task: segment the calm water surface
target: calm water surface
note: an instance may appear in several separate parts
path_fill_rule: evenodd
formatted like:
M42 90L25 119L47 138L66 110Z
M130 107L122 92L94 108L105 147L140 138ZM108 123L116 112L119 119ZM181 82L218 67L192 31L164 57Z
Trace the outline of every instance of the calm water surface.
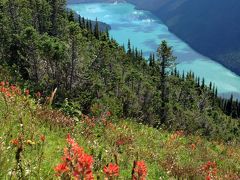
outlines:
M178 70L186 72L192 70L197 76L204 77L207 84L212 80L218 88L220 95L229 96L232 92L236 97L240 97L240 77L218 63L208 58L201 55L192 49L184 42L168 30L167 26L162 23L161 20L156 17L148 11L140 10L136 10L134 5L127 3L112 4L110 3L84 3L82 4L74 4L68 5L68 7L86 18L93 20L97 17L99 21L101 21L111 25L110 35L120 43L126 45L129 38L132 44L139 49L143 50L144 55L148 57L150 52L155 52L159 43L163 40L167 40L170 45L173 46L174 54L177 58L178 64L177 66Z

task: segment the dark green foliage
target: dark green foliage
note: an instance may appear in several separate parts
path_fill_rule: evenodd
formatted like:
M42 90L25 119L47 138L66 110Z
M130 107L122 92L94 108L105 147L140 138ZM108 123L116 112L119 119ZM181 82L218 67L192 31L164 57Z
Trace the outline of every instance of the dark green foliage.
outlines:
M62 35L63 32L64 34L65 29L65 25L67 22L65 6L66 1L64 0L49 0L49 3L51 7L51 12L50 19L51 23L50 30L50 34L54 36L58 36Z
M157 51L159 66L160 71L159 76L160 74L160 81L157 89L161 91L161 106L159 109L160 115L159 113L160 119L160 121L157 126L158 127L163 124L166 124L167 122L168 112L169 94L169 84L168 79L169 73L169 69L174 67L175 65L175 58L173 55L172 48L168 46L166 41L163 41L160 45Z
M100 114L110 110L116 117L128 117L136 119L140 122L158 127L168 128L172 130L183 130L189 133L195 133L217 139L232 140L240 133L239 121L229 117L240 118L240 103L232 98L228 100L217 97L217 88L211 84L209 88L205 85L204 79L200 83L200 78L195 76L193 72L186 72L181 76L179 72L174 66L174 58L172 50L164 40L157 51L157 59L155 53L151 53L148 63L143 57L142 52L132 46L129 39L126 52L124 47L117 44L115 40L109 38L108 28L104 33L100 29L98 20L93 26L93 22L80 17L76 19L73 13L65 10L64 0L51 0L33 1L20 0L16 1L10 0L0 1L0 25L1 30L0 43L0 63L8 68L14 77L20 76L29 83L32 88L43 92L44 97L48 95L57 87L57 92L55 103L56 107L62 106L65 112L73 115L75 111L69 106L74 104L74 108L86 114Z
M131 43L129 38L128 40L128 45L127 54L130 55L132 51L131 48Z
M96 18L96 21L94 29L94 35L98 40L99 38L99 34L100 34L99 30L100 32L99 27L98 21ZM90 28L91 29L92 29L91 25ZM91 22L90 21L90 23L91 23Z
M74 17L74 13L75 12L71 11L69 12L68 13L68 21L70 22L74 22L75 18ZM79 22L79 26L80 24L82 22Z

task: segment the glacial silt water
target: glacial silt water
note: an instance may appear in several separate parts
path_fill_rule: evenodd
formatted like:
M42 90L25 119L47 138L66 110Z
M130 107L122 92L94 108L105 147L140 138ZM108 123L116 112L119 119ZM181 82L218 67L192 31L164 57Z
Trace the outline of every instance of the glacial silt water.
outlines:
M144 56L149 56L150 52L155 52L158 46L162 40L166 40L173 48L178 63L177 67L180 72L184 71L186 72L191 70L197 75L205 78L206 83L213 82L218 88L219 93L222 95L229 95L232 93L239 98L240 92L240 77L220 64L196 52L187 44L170 32L167 26L163 24L163 22L148 11L141 10L137 10L134 5L127 3L82 3L80 4L74 4L68 5L68 7L84 17L93 20L98 19L98 20L106 23L111 26L110 35L120 43L118 44L123 44L127 45L128 39L130 39L133 46L143 50Z

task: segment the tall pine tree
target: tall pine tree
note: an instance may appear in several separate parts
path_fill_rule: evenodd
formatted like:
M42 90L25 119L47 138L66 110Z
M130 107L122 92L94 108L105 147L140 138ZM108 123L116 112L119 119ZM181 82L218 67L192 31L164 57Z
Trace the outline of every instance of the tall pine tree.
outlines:
M160 125L167 123L168 110L169 94L168 80L169 68L171 68L175 66L175 59L176 59L173 55L172 47L169 47L166 41L162 41L157 51L158 59L160 67L160 86L159 86L161 93L161 99L160 116L160 120L158 124L157 123L157 127L160 127Z

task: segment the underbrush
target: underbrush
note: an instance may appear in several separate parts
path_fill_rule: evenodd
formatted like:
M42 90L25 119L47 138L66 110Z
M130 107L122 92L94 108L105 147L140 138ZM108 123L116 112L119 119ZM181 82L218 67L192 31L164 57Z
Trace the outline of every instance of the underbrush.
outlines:
M233 144L225 144L206 140L197 136L188 136L182 131L178 131L170 133L163 130L159 130L135 122L129 119L115 119L108 110L97 117L91 117L82 115L80 119L72 118L66 116L61 112L39 104L38 101L42 98L40 93L34 93L26 89L22 90L17 87L6 82L2 82L0 86L0 155L0 179L69 179L73 178L78 179L148 179L152 180L161 179L240 179L240 150L239 145Z

